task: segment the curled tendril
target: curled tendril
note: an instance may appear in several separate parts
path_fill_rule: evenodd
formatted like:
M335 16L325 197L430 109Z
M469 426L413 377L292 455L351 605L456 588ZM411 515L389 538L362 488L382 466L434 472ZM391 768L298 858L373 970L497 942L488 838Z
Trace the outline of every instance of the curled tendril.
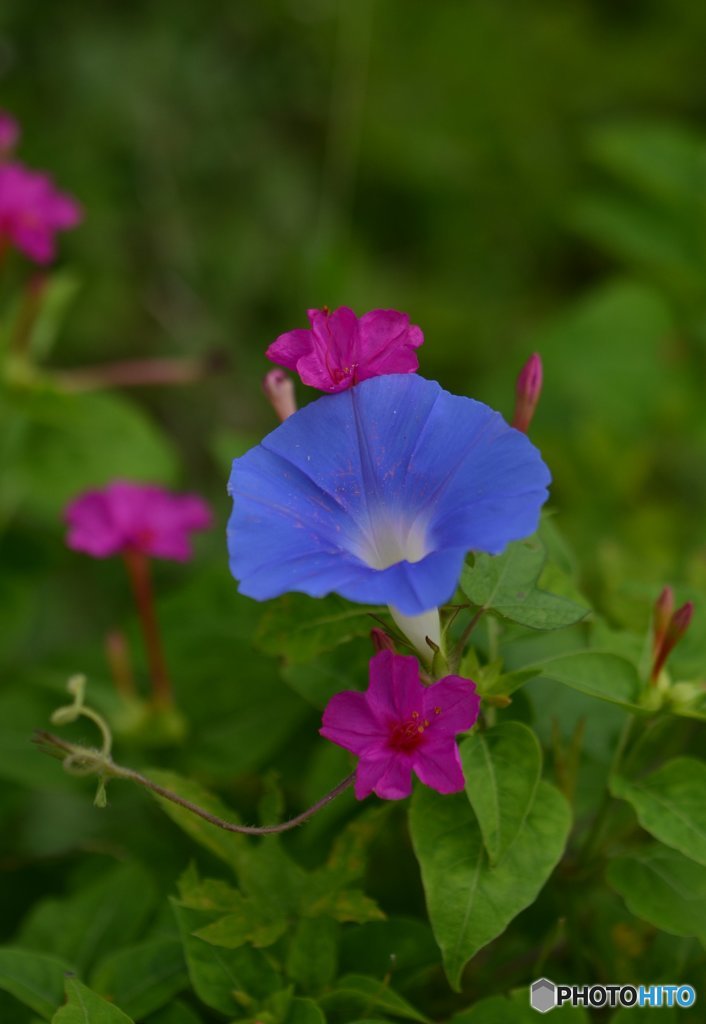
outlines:
M78 748L68 751L62 762L65 771L76 776L87 776L98 773L99 779L94 804L104 808L107 804L106 781L110 774L109 769L112 746L112 735L106 720L96 711L85 704L87 681L85 675L77 674L68 679L67 689L73 698L73 703L56 709L51 716L52 723L56 725L70 724L83 717L93 722L101 732L102 744L100 751L86 748Z

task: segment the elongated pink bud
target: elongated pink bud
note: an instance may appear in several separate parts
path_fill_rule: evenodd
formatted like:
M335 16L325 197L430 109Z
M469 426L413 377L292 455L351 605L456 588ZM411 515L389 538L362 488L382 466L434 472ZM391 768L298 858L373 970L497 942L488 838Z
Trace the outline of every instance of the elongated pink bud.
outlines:
M386 650L394 652L396 651L394 640L383 630L377 627L372 629L370 635L372 643L376 653Z
M517 378L515 410L511 426L527 434L531 423L541 394L543 378L543 369L540 354L534 353L525 364Z
M661 647L674 612L674 607L675 601L674 592L671 586L666 585L661 592L655 603L654 609L653 626L653 656L656 657Z
M267 398L280 420L283 421L297 411L294 384L292 380L284 370L277 368L268 372L263 379L262 387Z
M671 617L659 650L655 658L651 675L651 682L656 682L663 668L667 658L679 641L683 638L689 627L693 616L694 608L693 602L689 601L676 610Z

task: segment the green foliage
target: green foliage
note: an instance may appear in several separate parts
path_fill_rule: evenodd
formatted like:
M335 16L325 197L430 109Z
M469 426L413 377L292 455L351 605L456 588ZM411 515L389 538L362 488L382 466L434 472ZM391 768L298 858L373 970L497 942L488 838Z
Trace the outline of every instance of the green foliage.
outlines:
M536 538L509 545L504 554L494 557L481 554L474 556L473 567L465 566L459 585L466 597L475 605L485 610L490 610L513 622L535 629L551 630L574 625L588 614L589 609L563 597L548 593L539 587L538 582L548 557L540 539Z
M509 721L498 725L485 732L475 731L460 747L466 782L466 794L476 817L490 865L494 866L500 861L516 839L532 809L540 780L542 765L542 750L534 732L521 723Z
M570 825L570 811L565 800L555 788L544 782L538 787L525 821L501 861L492 866L484 847L480 826L465 796L443 797L427 789L418 789L413 797L410 824L416 854L419 860L431 924L443 955L445 968L452 987L460 989L462 970L471 957L502 932L516 915L535 900L562 854Z
M0 395L0 422L5 433L3 467L6 483L0 512L8 517L18 509L29 509L32 513L52 522L59 520L66 503L87 486L99 487L115 479L124 478L155 482L168 482L175 476L175 459L167 441L139 408L127 400L113 394L66 394L50 391L40 391L36 393Z
M136 864L126 864L109 869L91 884L85 885L75 894L65 899L50 898L37 903L23 924L17 939L23 948L48 952L71 963L82 974L112 950L127 945L140 935L155 908L157 896L152 879L143 866ZM134 898L136 893L140 894L139 900Z
M187 988L188 980L181 943L174 937L159 937L146 942L126 947L103 958L92 973L91 984L94 989L121 1007L133 1018L140 1020L170 1003L174 997Z
M643 778L631 780L621 776L614 776L611 781L611 792L616 796L628 801L634 808L641 826L663 843L706 867L706 803L703 796L706 791L706 764L694 758L673 759Z
M536 1011L529 1006L529 995L527 990L512 992L509 998L499 996L481 1000L470 1010L455 1015L451 1020L451 1024L532 1024L537 1020ZM552 1008L552 1019L556 1021L565 1021L569 1024L587 1024L589 1018L585 1009L564 1004L563 1006Z
M633 914L672 935L698 938L706 945L706 868L681 854L658 843L654 843L641 848L634 853L616 858L609 864L608 877L611 884L621 895Z
M52 1019L52 1024L133 1024L132 1019L116 1006L108 1002L97 995L75 978L66 978L66 992L67 1000L66 1005L59 1009Z
M0 950L0 988L9 993L44 1019L50 1020L62 1000L65 975L73 969L69 964L55 957L18 948L5 947Z

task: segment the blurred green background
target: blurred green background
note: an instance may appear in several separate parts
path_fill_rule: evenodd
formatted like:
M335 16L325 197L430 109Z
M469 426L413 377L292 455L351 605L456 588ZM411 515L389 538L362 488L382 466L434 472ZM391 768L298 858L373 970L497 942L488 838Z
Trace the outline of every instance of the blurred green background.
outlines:
M281 331L304 323L307 306L350 304L359 312L381 305L405 309L426 332L421 371L450 387L494 402L509 415L516 371L535 347L545 356L546 390L534 433L555 470L555 496L570 534L594 551L588 569L628 556L645 575L705 575L702 530L706 485L702 378L706 340L706 84L703 74L706 9L692 0L521 0L424 3L420 0L262 0L256 3L47 4L41 0L8 0L0 13L0 73L3 101L24 122L23 160L48 169L86 205L86 223L62 243L63 259L81 283L53 359L68 366L126 356L225 352L229 364L199 389L139 394L138 399L169 432L227 510L206 458L219 431L261 432L273 422L258 393L265 345Z
M23 789L2 797L10 871L41 858L33 887L57 885L54 858L100 834L82 792L28 747L26 737L56 703L67 672L83 668L104 679L103 634L131 613L121 565L98 564L64 549L61 510L68 496L118 475L158 480L208 495L218 527L200 542L194 568L160 566L158 578L179 700L198 731L207 717L217 725L185 755L180 767L220 780L269 765L288 766L299 734L315 735L318 714L291 687L272 718L273 661L257 656L250 666L258 687L227 685L226 675L255 627L252 604L239 598L227 572L223 531L229 510L225 489L229 459L276 423L260 392L265 346L281 331L305 325L307 307L350 305L359 313L379 306L403 309L425 330L420 372L511 414L516 374L533 350L544 357L545 387L532 435L553 470L555 519L577 553L582 583L611 625L645 629L651 601L664 581L702 602L681 659L694 672L706 593L706 76L706 6L693 0L259 0L227 3L154 0L142 3L6 0L0 9L0 96L24 127L20 158L53 174L85 207L85 223L61 239L57 292L36 348L49 370L129 358L208 355L217 369L193 387L73 396L11 388L0 403L3 465L0 548L0 659L8 682L0 712L2 778L41 787L28 811ZM300 795L316 798L342 762L306 748ZM135 830L120 837L170 864L172 836ZM140 796L115 803L112 832L151 813ZM5 925L9 936L25 905L20 886ZM222 678L205 709L203 688ZM40 789L51 783L62 793L49 799Z

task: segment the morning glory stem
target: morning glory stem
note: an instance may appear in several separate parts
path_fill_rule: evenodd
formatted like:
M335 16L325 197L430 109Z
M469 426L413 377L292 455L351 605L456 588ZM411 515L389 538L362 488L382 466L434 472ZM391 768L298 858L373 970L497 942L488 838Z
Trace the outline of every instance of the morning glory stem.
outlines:
M355 772L346 777L318 801L298 815L279 824L263 826L246 826L227 821L131 769L119 765L101 752L72 744L51 733L37 730L33 739L50 754L63 760L68 770L81 774L97 773L103 780L114 778L133 782L149 790L159 797L169 801L223 830L235 833L260 836L285 832L300 825L326 806L352 785L355 779Z

